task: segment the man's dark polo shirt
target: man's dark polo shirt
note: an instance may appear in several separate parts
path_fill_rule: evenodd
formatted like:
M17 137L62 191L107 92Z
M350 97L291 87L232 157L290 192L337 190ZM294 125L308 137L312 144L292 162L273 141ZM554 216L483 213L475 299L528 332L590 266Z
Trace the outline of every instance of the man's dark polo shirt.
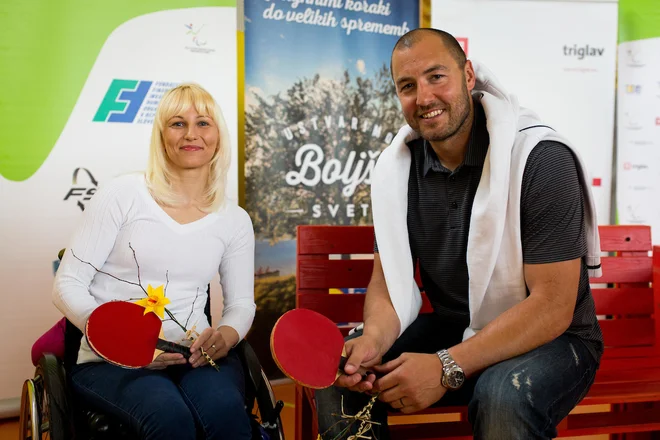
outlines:
M407 144L411 151L411 166L408 187L408 207L407 220L411 249L414 261L418 259L423 287L437 315L450 325L465 328L469 325L469 281L466 257L471 211L489 145L485 114L479 101L475 100L475 118L464 162L452 172L441 164L429 143L420 138ZM538 264L564 261L586 256L587 248L584 226L583 196L574 157L569 148L560 143L545 141L539 143L530 154L524 170L521 193L521 233L524 264ZM598 361L603 351L602 334L596 318L594 302L591 294L586 263L583 258L574 318L567 332L580 337Z

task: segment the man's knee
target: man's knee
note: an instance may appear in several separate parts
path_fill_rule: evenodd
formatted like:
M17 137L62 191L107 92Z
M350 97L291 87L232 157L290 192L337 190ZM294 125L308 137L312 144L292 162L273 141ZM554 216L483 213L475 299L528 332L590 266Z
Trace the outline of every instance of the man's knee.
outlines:
M535 404L533 378L524 370L500 371L494 367L485 371L478 380L468 410L470 423L472 424L476 439L490 439L494 438L523 439L546 437L548 429L553 429L544 410Z

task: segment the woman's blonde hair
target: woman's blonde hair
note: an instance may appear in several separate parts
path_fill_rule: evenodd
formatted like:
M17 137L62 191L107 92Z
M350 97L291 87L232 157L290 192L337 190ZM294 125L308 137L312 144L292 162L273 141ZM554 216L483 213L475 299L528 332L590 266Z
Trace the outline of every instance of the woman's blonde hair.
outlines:
M147 185L152 195L159 203L170 206L176 206L182 203L181 197L174 192L172 185L174 174L172 170L172 164L166 153L162 133L168 120L177 115L181 115L192 107L200 114L210 117L215 123L219 131L218 144L214 155L209 164L208 179L203 196L203 211L212 212L218 209L224 201L227 175L231 156L231 149L229 133L221 109L210 94L199 85L191 83L184 83L166 92L158 106L154 121L151 138L149 156L146 171L146 179Z

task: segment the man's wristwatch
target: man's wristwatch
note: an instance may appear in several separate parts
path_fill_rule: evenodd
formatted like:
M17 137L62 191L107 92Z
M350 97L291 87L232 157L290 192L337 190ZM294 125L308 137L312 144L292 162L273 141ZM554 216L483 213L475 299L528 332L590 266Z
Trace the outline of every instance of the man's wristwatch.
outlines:
M462 369L454 360L447 350L444 349L437 352L437 354L442 364L443 369L443 373L441 381L442 385L449 390L458 390L464 383L465 379L465 375Z

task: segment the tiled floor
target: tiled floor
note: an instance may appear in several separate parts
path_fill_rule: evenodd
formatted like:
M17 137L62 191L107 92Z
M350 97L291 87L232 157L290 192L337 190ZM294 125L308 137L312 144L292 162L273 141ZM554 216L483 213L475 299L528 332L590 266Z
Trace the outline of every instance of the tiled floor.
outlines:
M274 391L278 400L282 400L285 404L282 414L283 423L285 430L285 436L287 440L294 440L294 386L289 383L279 384L274 386ZM12 420L0 420L0 440L18 440L18 420L14 419ZM407 416L406 422L411 423L423 423L425 420L429 422L429 417L451 417L451 415L441 415L437 416ZM608 435L594 436L574 438L576 440L608 440ZM562 440L571 440L569 437Z

